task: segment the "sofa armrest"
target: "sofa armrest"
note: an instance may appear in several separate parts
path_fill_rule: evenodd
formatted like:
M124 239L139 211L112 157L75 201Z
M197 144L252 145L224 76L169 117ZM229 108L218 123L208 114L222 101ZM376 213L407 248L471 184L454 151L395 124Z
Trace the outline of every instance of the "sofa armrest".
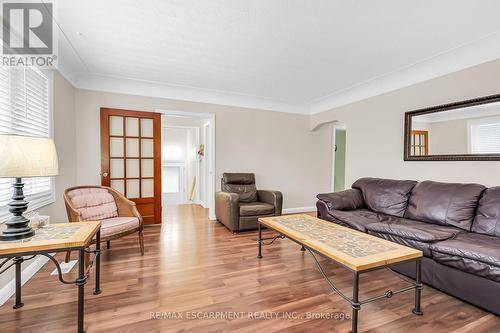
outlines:
M318 194L317 198L327 204L328 209L345 210L353 210L358 209L363 207L365 203L364 202L363 196L361 191L357 189L350 189L342 191L331 193Z
M215 196L215 211L217 220L225 225L229 229L233 232L238 231L239 221L239 198L238 194L234 193L226 192L217 192Z
M262 202L273 205L275 208L275 216L279 216L282 215L282 206L283 200L282 193L279 191L267 190L257 190L258 200L260 202Z

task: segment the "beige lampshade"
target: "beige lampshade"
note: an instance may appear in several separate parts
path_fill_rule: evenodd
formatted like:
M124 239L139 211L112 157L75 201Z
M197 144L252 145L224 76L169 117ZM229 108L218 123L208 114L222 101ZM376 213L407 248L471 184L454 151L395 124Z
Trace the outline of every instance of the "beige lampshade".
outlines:
M27 177L33 177L54 176L58 174L58 163L56 150L53 140L49 138L32 137L13 135L0 135L0 177L4 178Z

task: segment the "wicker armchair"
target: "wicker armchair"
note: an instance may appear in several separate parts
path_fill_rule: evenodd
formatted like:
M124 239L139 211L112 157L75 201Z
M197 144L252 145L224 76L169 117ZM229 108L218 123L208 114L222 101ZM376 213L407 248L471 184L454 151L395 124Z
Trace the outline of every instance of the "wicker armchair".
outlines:
M101 220L101 242L107 242L108 250L110 247L110 241L133 233L138 232L141 255L144 255L144 248L142 216L139 213L134 202L131 201L115 190L109 187L94 185L87 185L68 188L63 193L69 222L79 222ZM70 253L69 251L66 256L66 261L69 261Z

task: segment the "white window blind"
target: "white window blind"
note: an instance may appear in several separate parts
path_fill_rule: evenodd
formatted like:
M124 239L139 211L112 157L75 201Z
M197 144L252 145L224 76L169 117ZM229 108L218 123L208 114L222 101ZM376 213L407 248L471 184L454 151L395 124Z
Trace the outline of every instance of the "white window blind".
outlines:
M470 121L470 141L471 153L476 154L500 154L500 117L491 117Z
M15 134L31 136L50 137L51 120L49 94L50 90L49 86L50 80L46 75L36 68L13 68L0 66L0 134ZM25 197L30 202L29 209L35 209L43 205L54 201L53 179L49 177L42 177L38 178L23 178ZM6 179L0 178L0 217L6 215L7 211L6 204L11 200L12 192L12 179Z

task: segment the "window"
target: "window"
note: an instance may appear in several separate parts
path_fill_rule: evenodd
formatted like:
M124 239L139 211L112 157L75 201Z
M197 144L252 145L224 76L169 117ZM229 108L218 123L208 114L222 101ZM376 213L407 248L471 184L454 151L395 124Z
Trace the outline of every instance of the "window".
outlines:
M500 117L486 117L488 118L475 119L469 121L469 153L476 154L500 154Z
M429 154L428 147L428 131L420 130L414 130L412 131L411 132L411 155L414 156L425 156Z
M51 90L49 77L36 68L13 68L0 66L0 134L16 134L30 136L51 137L51 118L49 94ZM38 178L23 178L25 199L30 202L29 209L35 209L55 201L54 186L54 180L50 177L42 177ZM12 179L6 179L0 178L0 222L8 215L6 204L11 200L12 192Z

